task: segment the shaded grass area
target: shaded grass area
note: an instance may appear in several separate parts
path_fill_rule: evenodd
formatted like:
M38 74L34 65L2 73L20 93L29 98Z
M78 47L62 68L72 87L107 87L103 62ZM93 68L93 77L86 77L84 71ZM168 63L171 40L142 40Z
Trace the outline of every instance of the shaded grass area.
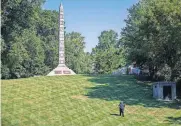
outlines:
M159 107L177 108L177 104L175 102L171 103L162 101L158 101L152 98L152 84L150 83L146 83L139 81L135 80L133 76L128 76L124 75L120 77L109 76L99 77L89 79L89 81L90 81L96 84L97 86L89 88L87 89L92 90L86 95L89 96L91 98L99 98L110 101L113 100L120 100L125 102L126 104L131 105L140 105L146 107L152 107L161 108Z
M45 77L40 77L24 79L12 80L2 80L2 126L51 126L100 126L120 126L124 125L129 126L151 125L166 126L172 124L176 125L180 125L180 120L181 110L174 109L174 104L169 103L169 104L164 103L155 101L151 96L151 89L149 84L136 83L136 81L130 76L115 77L107 76L83 76L78 75L74 76L67 76ZM124 100L126 103L125 118L118 116L118 105L120 100Z
M181 125L181 116L179 117L167 117L167 121L171 122L169 123L172 124L176 122L177 122L177 124Z

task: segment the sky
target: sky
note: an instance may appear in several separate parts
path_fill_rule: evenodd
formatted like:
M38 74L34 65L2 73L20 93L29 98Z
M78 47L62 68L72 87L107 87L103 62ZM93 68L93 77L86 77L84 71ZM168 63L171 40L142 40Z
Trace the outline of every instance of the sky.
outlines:
M72 31L81 33L81 35L85 37L86 48L85 49L86 52L91 52L91 49L95 47L98 43L98 36L100 36L101 32L105 30L111 30L111 29L115 31L120 35L121 30L125 25L124 19L126 19L128 14L127 9L131 7L134 4L138 2L138 0L46 0L45 4L43 6L44 9L50 10L54 10L58 11L60 3L62 2L64 9L64 15L66 28L66 32L72 32Z

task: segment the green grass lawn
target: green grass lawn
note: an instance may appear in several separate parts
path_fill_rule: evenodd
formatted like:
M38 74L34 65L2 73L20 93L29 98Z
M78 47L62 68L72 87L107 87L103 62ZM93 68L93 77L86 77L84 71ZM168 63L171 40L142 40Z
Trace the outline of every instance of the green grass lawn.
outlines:
M181 125L181 111L175 108L175 103L166 103L158 101L152 98L152 92L151 85L138 82L131 76L114 77L108 76L87 76L78 75L74 76L65 76L43 77L39 77L23 79L11 80L3 80L1 88L2 90L2 125L5 126L75 126L147 126L165 126L170 125L177 126ZM118 109L118 105L121 99L124 101L126 105L125 114L124 118L117 115L119 113Z

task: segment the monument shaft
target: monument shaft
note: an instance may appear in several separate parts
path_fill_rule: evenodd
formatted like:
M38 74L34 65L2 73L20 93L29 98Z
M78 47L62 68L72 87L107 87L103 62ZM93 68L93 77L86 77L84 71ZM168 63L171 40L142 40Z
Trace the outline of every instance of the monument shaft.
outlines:
M47 76L51 76L62 75L74 75L75 73L65 65L65 54L64 39L64 14L63 5L61 4L59 8L59 28L58 37L59 41L58 39L59 43L59 63L57 67L50 72Z
M64 50L64 13L62 3L59 9L59 65L65 65L65 56L64 53L65 55Z

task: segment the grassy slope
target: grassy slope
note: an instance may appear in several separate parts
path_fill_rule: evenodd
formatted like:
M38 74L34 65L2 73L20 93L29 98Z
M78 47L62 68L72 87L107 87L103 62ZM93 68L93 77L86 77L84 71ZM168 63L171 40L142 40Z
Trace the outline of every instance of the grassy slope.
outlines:
M132 77L128 76L119 77L101 76L94 77L75 75L77 76L69 76L47 77L40 77L24 79L12 80L2 80L2 124L5 126L17 125L20 126L36 125L37 126L61 126L89 126L87 125L96 126L120 126L124 125L129 126L133 125L134 126L146 125L151 126L157 125L160 126L165 126L173 124L177 125L181 125L181 110L174 109L175 105L170 103L165 103L153 100L151 94L152 90L150 85L138 83ZM120 100L124 100L126 104L125 116L124 118L117 116L118 112L118 104Z

